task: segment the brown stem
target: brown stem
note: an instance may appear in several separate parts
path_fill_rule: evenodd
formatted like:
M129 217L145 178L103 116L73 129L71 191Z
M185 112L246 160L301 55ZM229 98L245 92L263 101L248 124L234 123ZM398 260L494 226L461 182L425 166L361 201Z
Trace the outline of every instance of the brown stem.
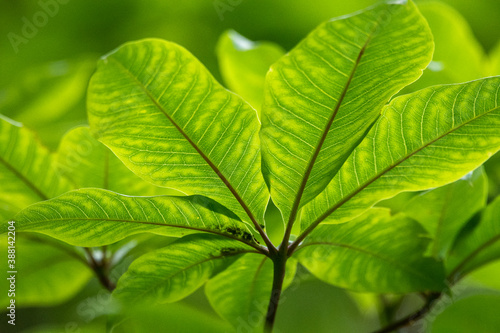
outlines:
M103 254L103 258L98 262L93 255L92 251L88 248L85 247L84 249L88 256L89 261L88 263L89 267L93 270L102 286L106 288L108 291L112 292L116 287L114 283L110 280L109 275L109 266L108 261L105 254L106 252L106 247L102 247Z
M442 293L430 293L424 306L415 312L399 320L380 329L373 332L374 333L388 333L407 326L422 318L424 316L430 311L437 300L438 300Z
M266 317L265 327L264 331L267 333L271 333L273 329L277 311L283 286L283 283L286 271L287 251L287 246L282 246L279 252L273 257L272 256L274 270L273 275L273 282L272 289L267 312Z

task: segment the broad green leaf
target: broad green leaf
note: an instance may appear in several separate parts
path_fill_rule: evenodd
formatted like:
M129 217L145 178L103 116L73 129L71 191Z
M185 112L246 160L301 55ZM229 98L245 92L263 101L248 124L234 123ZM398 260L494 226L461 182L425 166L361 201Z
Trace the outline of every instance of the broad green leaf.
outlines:
M16 308L38 306L52 306L63 303L73 297L92 278L92 273L86 264L82 261L84 257L79 257L72 247L61 243L56 243L52 240L49 242L43 238L31 235L18 234L16 236L16 263L15 269L18 273L17 275L15 292ZM5 306L9 305L10 300L8 296L9 282L7 272L12 270L7 267L7 256L0 266L6 275L0 281L0 288L5 291L0 298L0 305ZM7 255L8 248L7 235L1 235L0 250Z
M423 256L429 242L429 238L424 229L415 221L401 215L391 217L389 210L381 208L375 208L348 223L335 225L324 225L320 226L308 236L297 252L299 262L318 278L328 283L341 287L360 292L391 293L404 293L416 291L442 291L445 287L445 272L442 264L431 258Z
M206 294L211 305L220 316L230 322L236 328L244 329L250 332L261 331L263 326L271 293L273 277L273 264L271 260L264 256L256 254L248 254L239 259L228 268L207 282L205 289ZM287 261L286 272L283 289L286 289L291 283L295 274L297 262L292 258Z
M418 8L428 23L433 34L435 45L435 49L432 61L424 72L421 78L411 85L403 90L403 93L411 92L434 85L456 83L468 81L480 78L485 76L484 60L485 62L486 56L482 47L475 37L467 22L461 14L452 7L446 4L439 2L423 2L418 4Z
M500 41L493 49L490 53L489 56L489 61L487 64L487 73L490 75L500 75Z
M1 221L11 218L20 210L33 203L53 197L71 189L71 185L58 171L53 157L45 147L41 145L33 133L19 123L0 115L0 217Z
M74 182L77 188L94 187L106 189L123 194L132 195L149 195L168 194L168 189L160 188L146 182L134 174L106 147L95 139L91 134L88 127L77 127L68 132L62 139L57 152L57 165L61 172Z
M321 25L289 53L273 65L266 78L266 88L262 116L263 171L268 181L272 198L287 220L294 206L306 204L324 189L379 115L382 108L395 93L418 78L431 59L433 46L431 33L424 19L419 13L412 1L406 4L398 3L380 5L354 15L332 20Z
M468 273L464 279L464 283L475 285L479 285L480 287L485 288L492 289L500 292L500 279L497 277L500 276L500 258Z
M496 153L493 157L488 160L484 165L489 180L489 184L488 188L489 192L489 197L492 199L499 195L500 195L500 153Z
M338 173L323 192L305 207L302 216L303 229L325 220L335 223L347 221L357 216L380 200L392 197L403 191L419 191L442 186L457 180L478 167L500 149L500 114L499 103L500 77L493 77L462 84L437 86L396 98L384 109L380 118L360 145L356 148Z
M217 45L217 55L222 76L228 88L238 94L257 110L260 111L263 100L265 76L272 64L286 53L279 45L269 42L262 41L254 42L237 33L235 30L228 30L221 35Z
M237 96L223 88L199 62L196 58L183 48L173 43L155 39L147 39L141 41L128 43L103 58L90 82L88 97L89 123L93 132L107 146L136 174L155 185L177 189L188 195L197 194L212 198L236 213L240 218L245 220L254 219L262 224L265 209L269 196L261 173L259 133L259 122L255 110Z
M429 191L415 197L409 202L403 211L406 215L419 222L427 231L433 239L429 249L429 255L438 258L444 259L458 233L471 217L486 206L487 194L487 178L483 168L481 167L457 181L446 186Z
M16 231L29 231L42 233L76 246L94 247L111 244L133 234L148 232L161 235L177 237L198 232L206 232L226 235L255 245L250 229L250 225L240 221L235 214L213 200L199 196L178 196L131 197L100 189L82 189L69 192L51 200L35 204L22 211L15 217L16 225ZM0 225L0 232L7 232L7 225Z
M417 192L402 192L397 195L389 199L387 199L377 203L376 207L390 208L392 214L394 215L402 211L406 206L411 199L419 193Z
M240 255L256 251L252 248L234 240L227 239L212 235L190 235L179 240L164 248L148 253L133 262L126 273L119 280L117 286L113 293L114 297L123 302L133 304L138 302L143 303L151 301L160 303L175 302L184 298L198 289L211 277L226 267Z
M471 232L463 237L459 238L452 248L451 256L447 264L448 270L458 277L496 259L500 259L500 197L497 197L494 201L487 206L483 212L479 223Z

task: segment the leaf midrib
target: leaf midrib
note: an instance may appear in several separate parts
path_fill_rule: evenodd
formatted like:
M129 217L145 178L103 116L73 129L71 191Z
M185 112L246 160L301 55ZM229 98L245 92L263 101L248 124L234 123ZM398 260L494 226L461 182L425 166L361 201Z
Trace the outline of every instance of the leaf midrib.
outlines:
M46 195L26 177L21 173L18 171L9 163L2 157L0 157L0 163L1 163L19 179L26 184L28 188L44 201L49 199L50 198Z
M263 231L260 227L253 214L242 198L236 190L218 168L188 135L184 131L164 109L142 82L137 79L129 69L125 67L122 63L113 57L107 58L113 60L128 76L134 80L145 94L175 127L179 132L198 153L217 175L231 192L240 205L244 210L261 235Z
M38 225L43 225L47 223L54 222L67 222L68 220L73 221L91 221L108 222L115 223L113 222L133 223L158 226L169 227L192 230L196 231L205 232L218 235L238 241L239 241L256 249L262 254L262 248L255 244L246 241L232 235L217 231L217 230L206 229L179 225L175 225L164 223L145 221L138 220L116 219L92 218L59 218L57 219L46 219L37 223L31 223L29 227L35 227ZM23 227L21 226L19 229Z

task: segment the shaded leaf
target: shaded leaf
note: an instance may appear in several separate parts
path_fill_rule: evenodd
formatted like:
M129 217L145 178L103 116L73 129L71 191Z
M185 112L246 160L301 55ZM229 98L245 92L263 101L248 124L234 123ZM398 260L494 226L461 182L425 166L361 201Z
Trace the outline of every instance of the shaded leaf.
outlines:
M425 21L411 1L406 4L398 3L380 5L354 15L332 20L321 25L289 53L273 65L266 78L266 88L262 116L263 171L267 179L272 198L287 220L294 206L306 204L324 189L379 115L382 108L392 96L405 86L418 78L431 59L433 46L431 33Z
M111 244L133 234L144 232L176 237L199 232L206 232L225 235L239 239L255 246L254 239L247 224L238 220L236 215L211 199L199 196L178 197L172 196L140 197L131 197L100 189L83 189L69 192L51 200L35 204L22 211L15 217L16 223L16 231L31 231L45 234L73 245L91 247ZM2 224L0 231L7 232L7 226Z
M403 90L403 93L411 92L434 85L456 83L468 81L484 77L486 73L484 66L486 56L482 47L475 37L465 18L456 10L452 7L444 3L435 1L433 2L422 2L418 4L418 8L428 23L434 37L435 49L432 61L424 72L421 78L414 83Z
M374 208L349 223L334 225L324 225L320 226L308 236L297 253L299 262L320 279L330 284L360 292L389 293L404 293L416 291L441 291L446 288L444 268L442 264L431 258L424 257L424 253L429 243L428 236L423 228L415 221L400 215L392 217L387 209L379 208Z
M268 197L265 184L260 171L260 146L258 134L259 122L255 111L237 96L220 86L194 56L178 45L161 40L149 39L125 44L102 59L90 83L88 97L89 121L92 130L102 142L112 150L132 171L153 184L176 189L188 195L199 194L212 198L236 213L243 220L253 219L262 222Z
M213 278L206 284L205 291L211 305L220 316L230 322L238 330L246 330L250 332L257 331L262 331L263 324L271 294L273 275L273 264L271 260L264 256L256 254L248 254L239 259L228 268ZM290 258L287 263L283 290L288 287L292 281L296 270L296 259Z
M482 213L479 224L469 233L458 239L452 249L451 256L447 264L448 270L453 277L459 277L487 263L500 258L500 197L497 197L494 201L487 206Z
M150 252L136 260L131 264L127 272L121 277L113 294L115 298L126 303L131 303L155 301L160 303L175 302L184 298L195 291L205 283L209 278L223 269L236 259L238 255L255 251L254 249L239 242L212 235L189 235L161 249Z
M404 210L405 214L419 222L427 231L432 236L433 240L429 249L429 255L439 258L445 258L455 238L461 229L470 218L486 206L487 194L487 178L483 168L481 167L456 182L421 194L415 197L409 202Z
M33 203L53 197L71 189L71 184L58 171L53 157L46 148L39 143L34 134L19 123L0 115L0 211L2 221L12 218L19 210Z
M235 30L228 30L223 33L219 39L217 46L217 55L222 76L228 88L238 94L257 110L260 112L263 100L265 76L272 64L282 56L285 52L279 45L265 41L254 42L237 33Z
M15 292L16 308L38 306L52 306L63 303L71 298L86 285L93 275L91 271L83 261L83 257L79 257L72 247L52 240L50 242L43 238L32 235L23 235L16 233L16 269L18 273L15 285ZM10 300L8 296L9 282L7 274L0 282L0 287L7 292L1 293L0 303L3 307L9 305ZM1 235L0 249L3 253L7 253L8 244L6 235ZM1 267L4 273L13 269L7 268L7 259L2 261Z
M493 77L462 84L437 86L396 98L383 110L381 117L360 145L356 148L338 173L323 192L304 208L302 215L302 226L306 228L325 220L336 223L347 221L360 214L380 200L391 197L403 191L418 191L442 186L457 180L478 167L500 149L500 109L498 108L500 84L500 77Z

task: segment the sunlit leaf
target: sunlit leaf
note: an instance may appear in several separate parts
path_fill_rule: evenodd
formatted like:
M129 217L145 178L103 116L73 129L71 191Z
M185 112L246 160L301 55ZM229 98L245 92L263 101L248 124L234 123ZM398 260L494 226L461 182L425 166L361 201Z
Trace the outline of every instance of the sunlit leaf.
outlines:
M476 213L486 206L487 192L487 178L483 168L481 167L463 178L446 186L429 191L415 197L407 203L404 213L408 216L420 222L431 236L433 240L429 249L429 254L437 258L445 258L457 234L467 221Z
M61 172L74 182L77 188L90 187L95 187L109 190L123 194L132 195L150 195L167 194L168 189L160 188L146 182L134 174L106 147L95 139L91 134L88 127L77 127L65 134L60 143L57 154L57 165Z
M292 210L299 202L304 205L324 189L379 115L382 108L392 96L405 86L418 78L431 59L433 47L432 38L427 24L412 2L406 3L383 4L357 14L332 20L322 24L289 53L273 65L266 78L266 88L262 116L263 171L268 180L272 198L287 220Z
M179 240L164 248L146 254L133 262L126 273L121 277L113 294L115 298L127 303L147 303L151 301L162 303L175 302L186 297L200 287L212 276L230 264L240 255L256 251L252 248L234 240L227 239L212 235L190 235Z
M374 208L356 219L344 224L320 226L308 236L297 253L299 262L320 279L330 284L360 292L393 293L402 293L416 291L426 291L430 290L441 291L445 288L445 272L442 264L433 259L423 256L430 240L424 229L415 221L400 215L391 218L388 209Z
M200 194L214 199L233 211L242 219L263 222L264 211L269 197L260 169L259 122L255 111L235 94L231 93L218 84L198 60L182 47L162 40L149 39L125 44L102 59L90 83L88 97L89 121L92 130L125 164L131 170L146 180L159 186L173 188L188 194Z
M493 77L462 84L436 86L394 99L383 111L381 117L360 145L355 149L341 169L325 190L304 208L302 215L303 229L326 219L330 222L337 223L350 220L382 199L389 198L403 191L418 191L442 186L459 179L469 172L475 169L500 149L500 112L499 104L500 77Z
M128 236L143 232L149 232L162 235L178 237L192 233L203 232L222 234L254 244L254 239L250 232L249 225L239 220L236 215L211 199L199 196L179 196L133 197L121 195L113 192L97 189L84 189L69 192L51 200L35 204L20 212L15 218L17 231L31 231L45 234L73 245L91 247L111 244ZM7 225L0 225L0 231L7 232Z

